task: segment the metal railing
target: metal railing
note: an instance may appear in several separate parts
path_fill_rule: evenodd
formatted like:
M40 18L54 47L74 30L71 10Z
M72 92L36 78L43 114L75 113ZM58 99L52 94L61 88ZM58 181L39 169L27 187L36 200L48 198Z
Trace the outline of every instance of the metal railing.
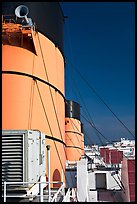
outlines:
M51 201L52 202L57 202L57 198L60 193L62 193L60 194L64 197L65 196L64 183L63 183L54 196Z
M72 191L69 189L71 188L69 188L65 196L64 197L62 202L70 202L70 199Z
M43 181L35 182L9 182L5 181L3 182L4 186L4 193L3 198L4 196L4 202L6 202L6 199L9 197L20 198L18 197L26 198L30 198L28 197L32 198L34 196L40 197L40 202L44 202L43 199L45 195L43 195L43 189L49 185L50 184L62 184L61 186L55 194L52 199L51 201L51 188L50 191L48 189L49 202L57 202L57 198L60 193L61 193L62 196L65 196L65 191L64 182L41 182ZM14 185L23 184L35 184L33 185L39 184L39 194L41 195L36 195L32 194L34 195L30 194L30 195L27 194L23 196L21 194L21 196L19 195L15 196L15 195L13 196L9 195L8 197L7 192L7 185L11 185L10 184ZM43 184L44 186L41 185Z
M2 15L2 23L16 23L17 21L17 17L14 15Z

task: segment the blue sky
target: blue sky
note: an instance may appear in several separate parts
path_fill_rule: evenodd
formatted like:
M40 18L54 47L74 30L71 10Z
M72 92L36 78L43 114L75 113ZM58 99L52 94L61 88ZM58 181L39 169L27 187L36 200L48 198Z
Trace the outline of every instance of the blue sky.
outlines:
M85 81L81 78L80 73L86 81L94 88L99 95L124 124L134 133L135 126L134 122L135 112L135 35L135 2L65 2L61 4L65 16L69 16L65 21L65 26L64 45L66 61L65 76L66 98L80 103L81 107L81 114L89 120L86 110L88 112L97 129L109 140L118 140L122 137L133 139L133 138L125 128L118 121L89 87ZM85 136L85 144L98 143L99 145L99 140L94 130L89 123L86 122L82 116L81 119L84 124ZM100 136L105 143L107 141Z

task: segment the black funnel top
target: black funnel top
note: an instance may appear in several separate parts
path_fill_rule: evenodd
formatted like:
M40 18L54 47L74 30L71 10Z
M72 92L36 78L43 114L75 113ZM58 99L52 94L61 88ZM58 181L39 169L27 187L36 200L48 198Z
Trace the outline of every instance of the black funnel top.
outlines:
M15 14L15 10L18 6L23 5L28 7L29 12L27 16L27 17L32 19L33 22L35 22L37 29L40 32L50 39L60 50L62 53L63 54L64 30L64 16L60 5L59 2L29 2L25 1L27 2L2 2L2 15L12 15L12 19L15 20L16 18ZM24 11L22 14L23 15Z
M65 117L74 118L80 120L80 105L76 102L69 100L67 100L65 106Z

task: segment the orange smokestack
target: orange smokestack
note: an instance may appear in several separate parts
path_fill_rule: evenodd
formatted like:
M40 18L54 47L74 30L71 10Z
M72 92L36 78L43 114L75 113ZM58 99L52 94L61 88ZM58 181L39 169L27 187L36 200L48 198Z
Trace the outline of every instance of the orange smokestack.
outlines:
M64 149L65 139L65 130L64 121L65 117L64 98L64 60L62 52L62 39L58 39L59 35L62 31L62 25L57 24L54 11L56 11L61 19L58 19L59 23L63 21L63 16L58 2L51 3L49 2L26 2L25 5L29 7L32 20L36 20L34 25L22 25L22 19L16 18L15 13L15 8L25 2L7 2L3 3L3 7L2 14L3 12L2 33L2 130L31 130L36 129L44 133L46 138L46 145L50 145L51 153L51 180L57 181L55 180L61 181L63 171L65 171L65 153ZM58 34L56 29L50 22L54 23L55 27L59 25ZM59 154L61 158L61 163L58 156ZM9 17L6 19L6 14ZM53 31L51 34L49 30ZM36 23L37 27L34 27Z
M77 161L80 159L84 152L84 136L81 130L80 113L80 108L79 104L73 101L67 101L66 104L66 109L65 128L65 134L66 148L67 160L72 161Z

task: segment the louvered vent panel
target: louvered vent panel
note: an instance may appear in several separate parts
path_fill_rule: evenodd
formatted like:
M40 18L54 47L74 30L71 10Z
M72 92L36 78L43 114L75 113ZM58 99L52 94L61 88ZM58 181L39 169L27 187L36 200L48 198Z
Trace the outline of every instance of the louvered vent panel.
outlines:
M2 181L17 182L23 181L23 135L3 135L2 138Z

